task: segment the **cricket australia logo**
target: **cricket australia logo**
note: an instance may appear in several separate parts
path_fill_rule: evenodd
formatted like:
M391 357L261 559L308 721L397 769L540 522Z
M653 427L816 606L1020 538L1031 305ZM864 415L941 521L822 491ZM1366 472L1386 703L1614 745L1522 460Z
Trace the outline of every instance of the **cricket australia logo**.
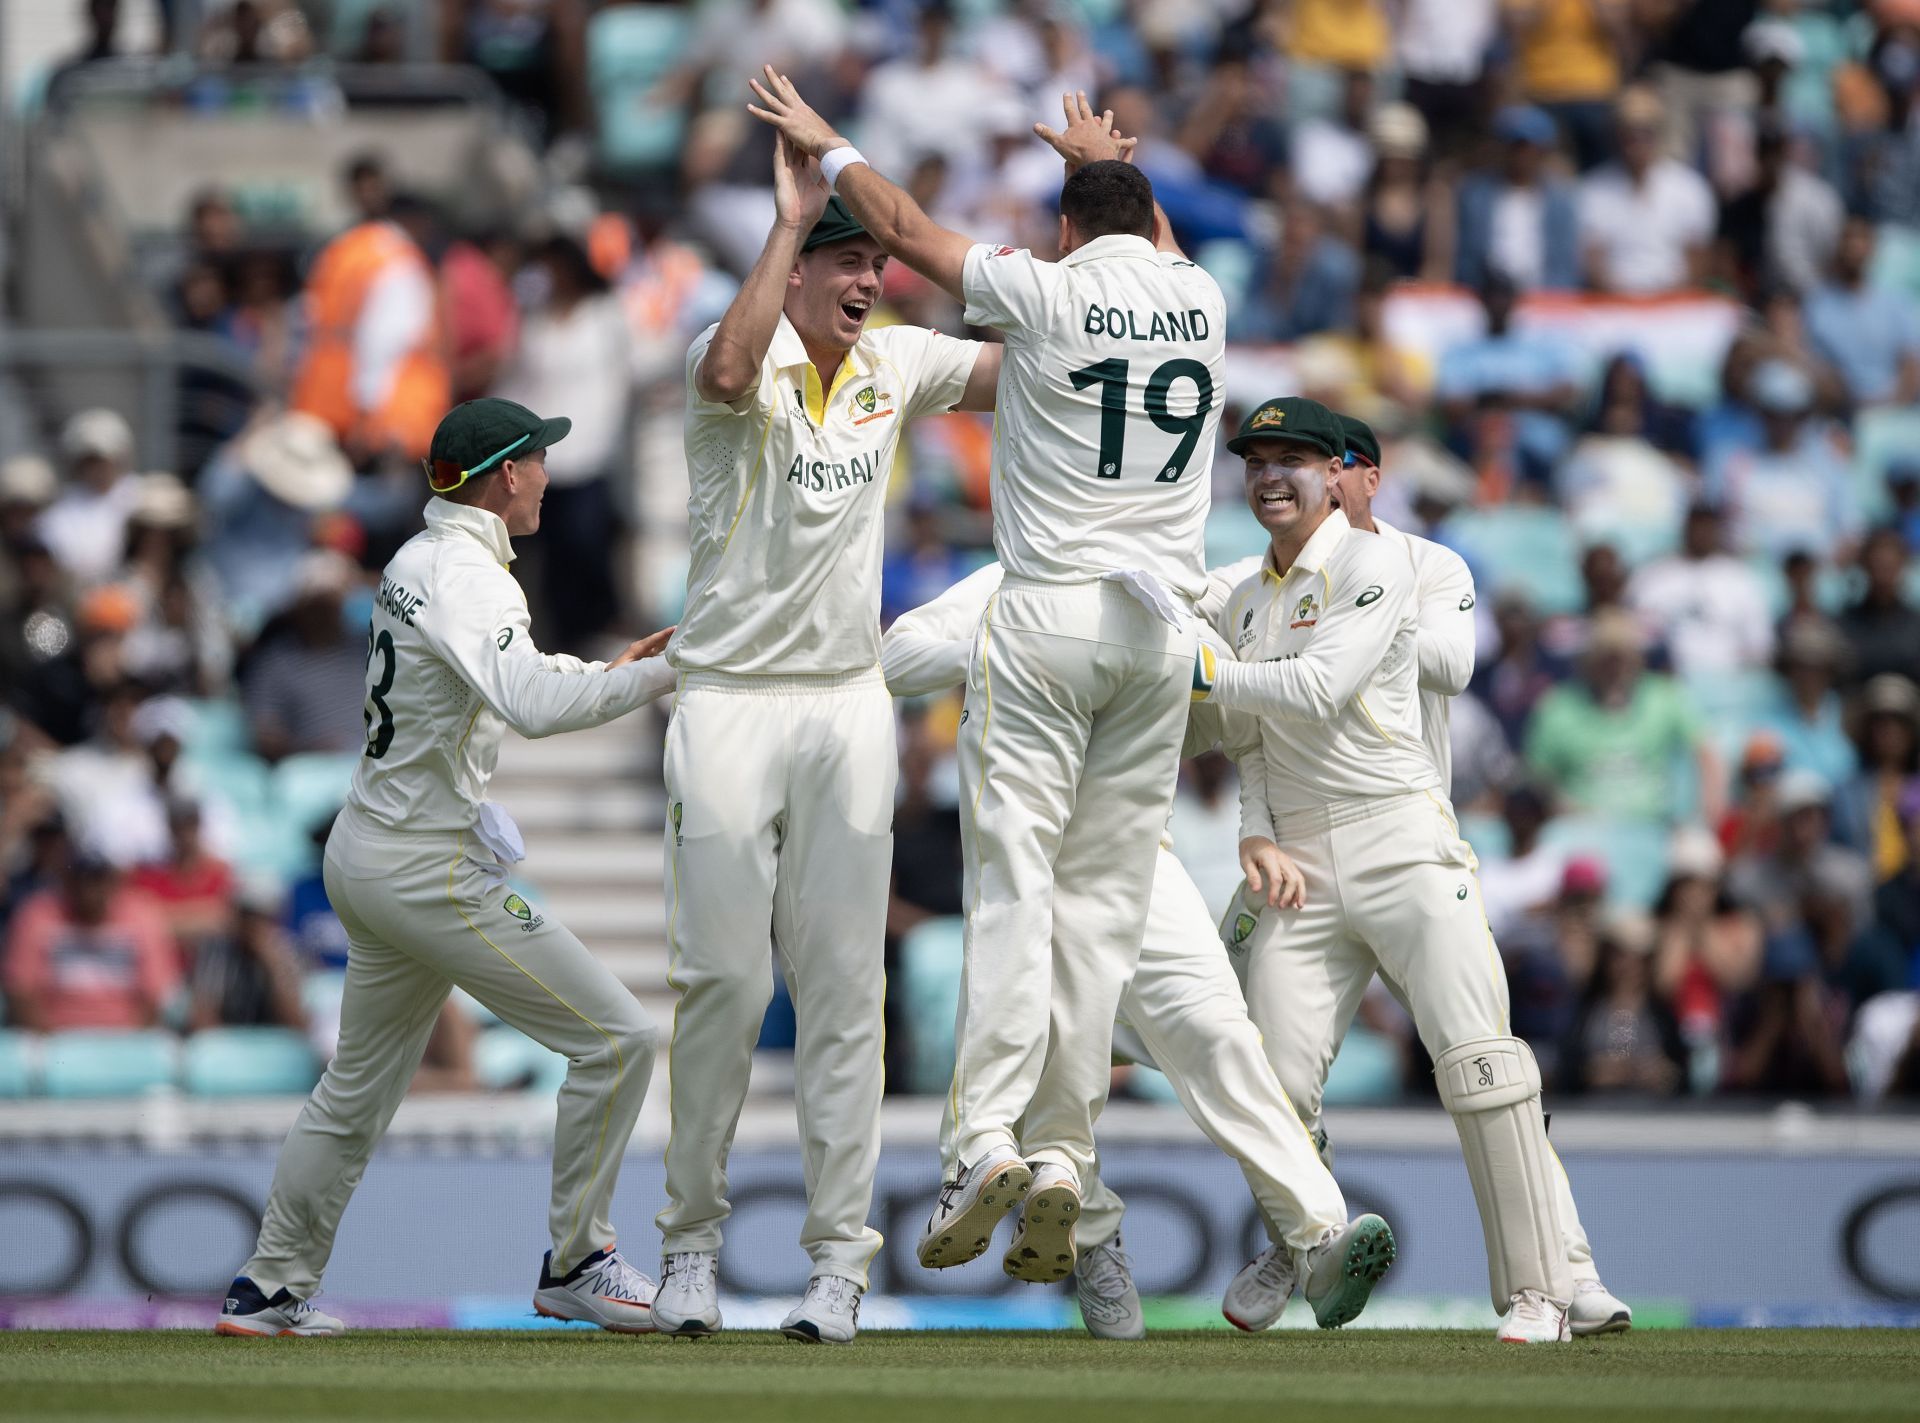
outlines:
M1489 1059L1482 1057L1473 1059L1473 1065L1477 1072L1477 1079L1479 1087L1491 1087L1495 1085L1495 1076Z
M544 917L537 914L519 893L510 892L506 897L502 906L507 913L520 921L523 932L531 933L543 925Z
M1236 955L1244 954L1246 950L1246 942L1254 930L1257 922L1255 916L1249 913L1242 912L1237 915L1234 923L1230 942L1228 946L1230 952Z
M854 397L855 402L863 412L870 414L875 410L877 403L875 388L870 384L857 392Z
M1249 431L1283 426L1286 411L1269 406L1257 412L1249 423Z
M1300 600L1294 611L1294 619L1290 624L1291 629L1314 626L1317 621L1318 604L1313 595L1309 594Z

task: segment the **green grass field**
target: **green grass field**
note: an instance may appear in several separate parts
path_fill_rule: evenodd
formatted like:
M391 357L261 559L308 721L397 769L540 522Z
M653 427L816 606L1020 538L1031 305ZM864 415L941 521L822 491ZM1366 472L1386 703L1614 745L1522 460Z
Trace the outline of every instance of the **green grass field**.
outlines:
M1023 1416L1039 1423L1117 1423L1121 1420L1438 1419L1634 1419L1914 1419L1920 1416L1920 1333L1880 1330L1780 1331L1656 1331L1550 1348L1499 1347L1481 1333L1388 1331L1319 1334L1285 1331L1260 1337L1160 1334L1142 1345L1101 1343L1077 1334L869 1334L851 1348L805 1347L768 1334L737 1334L699 1343L569 1332L475 1334L365 1333L334 1340L233 1341L198 1334L0 1333L0 1419L441 1420L534 1423L550 1420L829 1420L833 1423L969 1423Z

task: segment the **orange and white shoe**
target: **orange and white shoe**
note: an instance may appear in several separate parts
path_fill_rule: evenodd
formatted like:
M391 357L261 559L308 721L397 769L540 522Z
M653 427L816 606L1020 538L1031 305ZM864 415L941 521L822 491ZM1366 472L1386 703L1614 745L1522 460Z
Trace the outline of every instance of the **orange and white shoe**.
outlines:
M637 1334L657 1332L652 1307L657 1288L654 1280L625 1262L612 1245L587 1256L562 1277L551 1274L551 1251L544 1257L539 1285L533 1297L534 1311L542 1317L589 1322L611 1332Z
M1524 1289L1512 1296L1510 1308L1502 1320L1496 1335L1498 1342L1526 1344L1570 1342L1572 1336L1569 1324L1567 1307L1552 1300L1535 1290Z
M230 1288L214 1333L231 1337L324 1337L344 1334L348 1329L343 1321L322 1312L306 1301L294 1298L288 1289L282 1288L269 1298L248 1276L237 1277Z

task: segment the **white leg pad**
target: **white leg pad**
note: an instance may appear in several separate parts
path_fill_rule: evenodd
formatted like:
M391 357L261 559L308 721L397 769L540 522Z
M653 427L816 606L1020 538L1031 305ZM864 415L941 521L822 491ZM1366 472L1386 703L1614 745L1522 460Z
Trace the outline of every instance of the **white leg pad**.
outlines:
M1454 1120L1483 1225L1489 1263L1490 1289L1495 1309L1504 1313L1515 1293L1531 1288L1564 1306L1571 1298L1572 1287L1556 1196L1555 1165L1548 1146L1540 1101L1541 1080L1535 1057L1525 1041L1512 1037L1491 1037L1464 1042L1442 1054L1434 1067L1442 1102Z

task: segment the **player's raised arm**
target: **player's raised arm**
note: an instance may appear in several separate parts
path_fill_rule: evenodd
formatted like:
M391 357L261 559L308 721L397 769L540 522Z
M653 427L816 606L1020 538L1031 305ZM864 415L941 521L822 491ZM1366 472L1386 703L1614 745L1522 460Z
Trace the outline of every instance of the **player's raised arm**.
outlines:
M1067 128L1059 132L1042 123L1033 125L1033 132L1061 155L1069 175L1092 162L1111 160L1132 162L1139 138L1122 136L1112 125L1113 117L1111 109L1095 115L1084 90L1062 95L1062 106ZM1154 207L1154 244L1157 250L1183 257L1165 212L1156 200Z
M747 106L750 113L777 129L790 148L820 161L825 180L863 227L889 253L960 301L966 300L961 286L965 259L974 241L935 223L906 192L873 169L855 148L802 99L791 80L765 65L763 78L748 81L761 104Z
M774 163L776 218L759 259L723 316L692 378L699 398L717 404L733 404L754 390L780 319L792 272L806 237L826 207L830 193L815 162L777 136Z

